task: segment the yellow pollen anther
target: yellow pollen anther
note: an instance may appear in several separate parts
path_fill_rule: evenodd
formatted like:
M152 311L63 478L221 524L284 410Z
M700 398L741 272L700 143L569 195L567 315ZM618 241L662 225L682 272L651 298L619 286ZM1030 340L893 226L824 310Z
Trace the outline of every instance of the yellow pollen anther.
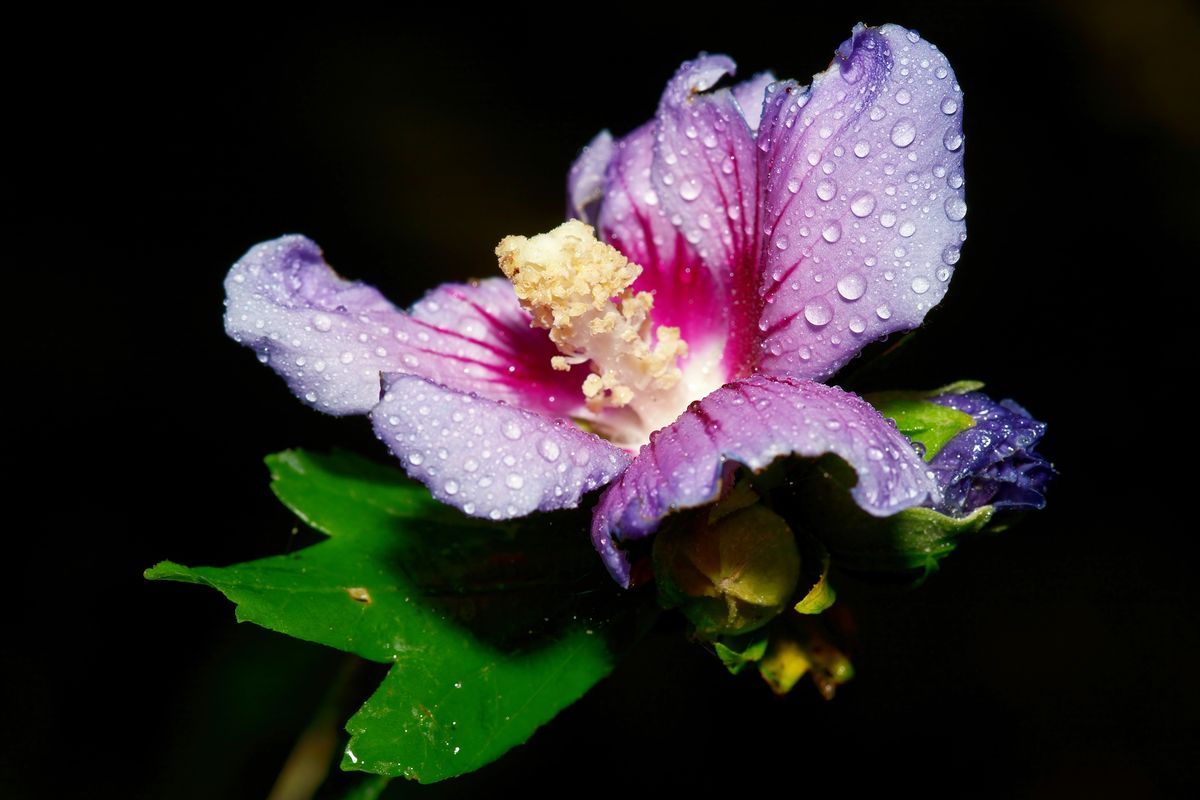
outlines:
M643 271L614 248L597 240L591 227L573 219L546 233L532 237L508 236L495 249L503 272L512 281L517 297L532 316L534 325L545 329L562 354L551 359L553 369L567 371L572 365L591 360L593 369L581 386L590 411L629 406L646 417L656 396L673 389L683 376L677 362L688 353L678 328L660 326L652 333L650 317L654 297L648 292L630 292L628 288Z

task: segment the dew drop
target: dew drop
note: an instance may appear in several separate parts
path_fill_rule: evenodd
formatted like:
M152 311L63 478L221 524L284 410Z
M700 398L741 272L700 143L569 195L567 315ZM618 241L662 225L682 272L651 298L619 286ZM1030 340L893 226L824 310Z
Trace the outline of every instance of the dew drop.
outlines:
M854 317L849 320L848 327L853 333L860 334L864 332L866 327L866 324L864 320L858 317Z
M539 446L539 451L543 458L550 462L556 461L560 455L560 448L555 442L549 439L543 439Z
M875 310L877 316L882 320L886 320L890 318L892 312L887 304L883 304L879 306Z
M864 140L859 140L853 147L854 155L859 158L865 158L870 152L870 144Z
M418 466L422 464L424 460L424 456L419 452L414 451L409 454L408 457L409 462L415 466Z
M837 189L837 185L835 181L831 179L824 179L818 185L816 191L817 197L823 201L829 201L836 195Z
M943 139L943 144L948 151L954 152L961 148L963 141L963 136L956 128L948 128L945 133Z
M328 332L332 327L332 320L327 314L317 314L313 319L313 326L317 331L324 332Z
M699 197L701 193L701 184L695 179L689 179L680 186L679 190L679 194L682 199L686 201L693 201Z
M445 483L444 488L446 494L451 496L457 494L459 490L459 486L457 482L452 480L450 480Z
M789 245L789 241L786 236L778 236L775 241L775 246L778 250L782 251L787 249Z
M507 477L505 483L510 489L517 490L521 489L524 485L524 480L522 476L516 473L510 473Z
M503 435L510 440L517 440L521 438L522 433L521 429L517 423L510 421L503 426Z
M900 236L906 238L912 237L916 230L916 226L911 220L906 220L900 224L898 231Z
M799 179L795 177L791 177L787 182L787 188L790 193L794 194L798 192L800 188L801 184Z
M925 276L917 276L913 278L911 285L912 291L917 294L924 294L930 289L930 282Z
M906 89L902 89L896 93L895 98L896 102L901 105L907 105L911 100L911 95Z
M311 403L316 402L317 396L314 392L308 391L304 396L306 401Z
M341 354L340 359L341 363L345 364L349 364L354 360L354 356L351 352L347 351Z
M913 143L916 136L916 126L909 118L903 118L896 123L891 129L890 138L893 144L899 147L906 147Z
M820 296L809 301L804 308L804 317L811 324L815 326L823 326L829 323L832 318L832 309L827 301Z
M842 232L840 224L835 221L831 221L822 229L822 238L827 242L832 243L836 242L840 239Z
M960 248L954 245L948 245L942 252L942 259L945 264L952 266L956 264L959 261L961 254Z
M940 107L942 112L948 115L954 114L958 108L958 103L955 98L948 96L941 101Z
M850 205L850 209L855 216L861 218L865 217L872 213L876 205L876 200L873 194L867 191L863 191L852 198Z
M837 283L837 289L840 296L846 300L851 301L859 299L864 294L866 286L866 282L862 275L855 272L851 272L841 277Z
M867 448L866 454L869 460L876 461L880 461L884 458L884 454L882 450L873 446Z
M874 106L869 113L869 116L872 121L879 121L886 115L886 111L882 108L878 106Z
M965 218L967 210L967 206L964 200L956 195L952 195L946 199L944 207L947 218L953 221L959 221Z
M891 228L896 224L897 218L893 212L885 211L880 216L880 224L886 228Z

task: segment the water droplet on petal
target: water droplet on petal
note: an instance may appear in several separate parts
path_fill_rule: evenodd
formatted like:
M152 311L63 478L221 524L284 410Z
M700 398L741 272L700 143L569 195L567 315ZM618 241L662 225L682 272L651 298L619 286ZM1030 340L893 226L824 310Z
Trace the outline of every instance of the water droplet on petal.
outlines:
M408 455L409 462L415 466L418 466L422 464L424 460L424 457L422 453L414 451Z
M916 136L916 127L912 120L907 118L903 118L896 123L891 130L890 137L892 143L898 147L906 147L913 143Z
M948 265L953 266L959 261L961 253L960 248L954 245L949 245L942 252L942 260Z
M867 191L862 191L852 198L850 204L850 209L855 216L861 218L868 216L874 210L876 203L874 195Z
M786 236L780 236L775 239L775 246L778 250L782 251L787 249L789 245L789 241Z
M863 158L867 156L870 152L870 144L862 139L853 146L853 151L856 157Z
M316 314L313 319L313 326L317 331L326 332L332 328L332 320L327 314Z
M831 243L837 242L841 238L842 230L840 224L835 221L831 221L822 229L822 236L825 241Z
M798 192L800 188L801 184L800 180L795 177L791 177L787 182L787 187L788 191L794 194Z
M686 201L693 201L699 197L701 193L701 184L695 179L690 179L681 184L679 191L680 197Z
M886 228L890 228L894 226L897 220L896 216L893 212L885 211L880 216L880 224Z
M837 185L835 181L831 179L824 179L818 185L816 191L817 197L823 201L829 201L836 195L837 189Z
M908 238L914 234L916 230L916 226L911 220L907 220L899 225L898 232L901 237Z
M880 319L885 320L889 319L891 316L891 310L887 304L882 304L876 308L876 314Z
M859 299L865 292L866 282L862 275L858 273L852 272L841 277L837 283L837 289L839 294L846 300L851 301Z
M445 483L444 488L446 494L451 496L457 494L459 490L459 486L457 482L452 480L450 480Z
M804 307L804 317L811 324L815 326L823 326L829 323L832 318L832 309L828 302L822 297L811 299Z
M522 432L520 427L516 422L508 421L503 427L503 435L510 440L517 440L521 438Z
M902 89L896 93L895 98L896 102L901 105L907 105L911 99L911 95L906 89Z
M539 446L539 452L545 460L552 462L556 461L560 455L560 448L555 442L548 438L542 440Z
M943 144L948 151L956 151L963 145L963 136L956 128L950 128L946 130L943 139Z
M866 453L869 460L876 461L880 461L884 458L884 454L882 450L873 446L868 447Z
M853 333L860 334L865 331L866 325L864 320L858 317L854 317L849 320L848 327Z
M943 113L950 115L954 114L958 108L958 103L955 98L948 96L941 101L940 107Z
M507 477L505 483L511 489L517 490L522 488L524 484L524 480L522 476L516 473L510 473Z
M911 287L914 293L919 294L924 294L930 289L930 282L925 276L917 276L912 279Z
M946 215L951 221L959 221L965 218L967 210L967 206L964 200L956 195L952 195L946 199L944 206Z

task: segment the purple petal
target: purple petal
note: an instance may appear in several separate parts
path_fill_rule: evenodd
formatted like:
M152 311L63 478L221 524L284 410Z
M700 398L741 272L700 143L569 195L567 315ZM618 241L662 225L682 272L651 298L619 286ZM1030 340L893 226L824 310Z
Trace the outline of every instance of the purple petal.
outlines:
M630 289L634 291L648 291L654 294L653 320L656 325L677 326L694 356L708 347L722 345L727 331L727 308L723 277L701 267L692 249L664 215L657 193L652 188L650 177L655 128L650 122L620 140L607 174L605 195L598 217L598 231L601 239L614 246L633 262L644 268L642 274Z
M605 192L605 175L616 150L613 138L607 130L598 134L583 150L570 169L568 175L568 218L577 218L595 227L599 208Z
M471 515L499 520L523 516L535 511L575 507L583 494L609 482L627 466L631 457L624 451L562 419L542 416L471 394L450 389L413 375L389 374L384 397L370 415L376 433L399 459L410 476L426 485L436 498Z
M627 556L616 543L648 536L668 513L716 500L728 462L733 461L758 471L780 456L794 455L813 457L832 452L846 461L858 474L858 482L851 492L857 503L872 515L885 516L938 496L936 484L907 439L865 401L838 388L792 378L757 376L730 383L691 405L676 422L652 435L630 467L603 495L594 512L592 539L613 576L624 585L629 584L630 568Z
M397 371L420 375L445 386L537 412L565 417L582 411L584 398L580 388L587 371L581 366L568 372L553 370L550 359L560 353L542 329L531 327L531 315L520 306L510 283L499 276L468 284L445 284L430 292L410 309L410 316L398 322L393 337L404 349Z
M979 391L963 394L949 394L931 398L932 402L970 414L975 420L975 426L959 433L948 442L929 463L942 490L942 501L934 507L939 511L952 516L965 516L980 507L990 505L998 509L1020 510L1039 509L1045 506L1044 489L1055 473L1051 464L1033 449L1045 431L1045 423L1033 419L1027 411L1011 400L997 402Z
M730 310L724 360L730 371L748 370L747 355L751 352L757 309L753 301L758 247L756 152L753 132L729 89L701 95L725 74L733 74L735 64L725 56L705 56L683 64L664 90L657 113L651 179L667 218L694 248L705 269L717 278L717 286Z
M816 76L809 90L792 83L777 84L769 95L759 134L763 229L768 231L762 249L761 370L818 379L829 376L867 343L889 333L916 327L944 294L965 235L961 132L962 94L945 57L935 47L902 28L888 24L876 30L857 26L827 71Z
M317 245L303 236L288 236L256 245L231 268L224 285L227 293L225 324L228 335L257 352L261 361L272 366L288 383L293 392L314 408L336 415L367 413L379 401L381 372L400 368L400 354L388 339L403 315L373 287L341 279L324 261Z
M255 246L231 270L225 282L227 297L226 330L232 338L252 348L287 381L293 392L314 408L336 415L368 413L379 401L382 373L403 372L421 375L451 387L521 407L566 416L582 407L581 376L552 370L549 359L558 353L543 331L531 328L529 315L519 305L509 283L500 277L469 285L443 285L414 305L410 316L398 310L373 287L342 279L325 263L316 244L302 236L289 236Z

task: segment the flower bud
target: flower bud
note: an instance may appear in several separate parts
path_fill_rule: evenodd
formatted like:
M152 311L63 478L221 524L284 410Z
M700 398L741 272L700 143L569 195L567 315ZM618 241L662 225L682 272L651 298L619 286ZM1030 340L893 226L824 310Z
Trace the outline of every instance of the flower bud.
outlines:
M706 637L743 633L761 627L789 606L799 578L800 556L793 533L782 518L760 504L752 504L720 515L720 507L711 514L701 516L694 523L659 532L654 545L653 560L660 601L666 607L678 606L695 626L697 634Z

